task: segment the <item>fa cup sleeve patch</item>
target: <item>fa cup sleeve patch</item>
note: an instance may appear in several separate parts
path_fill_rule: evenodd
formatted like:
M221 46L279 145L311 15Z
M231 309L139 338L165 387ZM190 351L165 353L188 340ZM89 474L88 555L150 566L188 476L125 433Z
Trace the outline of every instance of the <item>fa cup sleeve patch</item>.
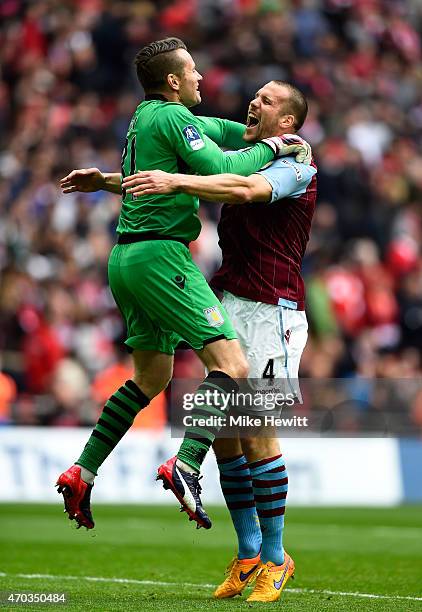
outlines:
M204 148L205 144L198 131L197 128L192 125L189 125L183 128L183 133L185 138L190 146L194 151Z

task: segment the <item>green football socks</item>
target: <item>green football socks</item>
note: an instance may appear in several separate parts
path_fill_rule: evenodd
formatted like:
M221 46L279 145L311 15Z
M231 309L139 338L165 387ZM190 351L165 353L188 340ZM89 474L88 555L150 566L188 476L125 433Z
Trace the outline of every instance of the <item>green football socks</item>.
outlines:
M98 469L131 426L138 412L149 404L149 399L132 380L129 380L121 387L109 398L104 407L101 415L80 457L75 464L82 466L96 475Z
M202 463L220 428L219 417L224 417L230 407L230 402L227 403L227 396L238 391L239 387L235 380L223 372L219 371L214 371L209 373L195 393L194 406L191 415L192 425L186 429L185 436L177 455L179 460L199 472ZM212 426L199 425L196 421L205 419L211 416L215 417Z

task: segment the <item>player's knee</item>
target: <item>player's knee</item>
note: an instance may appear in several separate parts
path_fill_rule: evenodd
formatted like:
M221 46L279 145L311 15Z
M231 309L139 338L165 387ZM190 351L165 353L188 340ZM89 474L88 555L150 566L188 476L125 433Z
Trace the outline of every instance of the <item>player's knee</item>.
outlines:
M250 437L242 439L241 444L243 452L248 460L249 461L254 461L256 457L259 453L261 439L259 438Z
M172 377L161 375L157 375L153 376L140 373L136 373L133 378L135 383L142 391L146 396L152 399L156 396L167 387Z
M245 358L242 357L239 361L236 367L237 367L237 373L236 378L247 378L249 374L249 367L248 363Z
M235 379L247 378L249 371L249 366L246 359L243 355L238 355L235 359L225 364L222 370L230 376Z
M244 454L249 462L257 461L266 458L278 456L281 453L276 431L273 427L263 427L258 430L256 437L247 437L241 439L241 446Z

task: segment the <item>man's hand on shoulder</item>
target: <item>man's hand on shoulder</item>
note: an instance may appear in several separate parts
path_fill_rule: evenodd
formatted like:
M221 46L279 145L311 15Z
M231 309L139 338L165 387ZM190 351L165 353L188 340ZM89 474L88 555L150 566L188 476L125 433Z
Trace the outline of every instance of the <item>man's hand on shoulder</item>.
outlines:
M136 197L148 194L168 194L176 192L179 188L179 180L180 175L167 173L160 170L153 170L149 171L140 171L133 175L128 176L123 179L122 186L125 191Z
M284 134L286 135L266 138L261 141L268 145L273 151L276 158L286 156L290 156L296 154L295 158L298 163L310 164L312 159L312 153L311 146L306 141L296 134Z

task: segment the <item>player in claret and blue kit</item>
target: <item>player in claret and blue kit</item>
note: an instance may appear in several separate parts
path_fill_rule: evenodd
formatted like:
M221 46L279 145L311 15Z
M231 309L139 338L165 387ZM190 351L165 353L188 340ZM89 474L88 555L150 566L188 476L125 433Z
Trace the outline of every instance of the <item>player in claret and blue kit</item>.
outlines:
M248 177L226 174L209 177L167 174L160 172L144 172L126 179L123 186L135 194L185 192L205 199L225 202L218 229L223 258L221 267L212 280L212 285L224 292L223 304L233 323L248 361L251 384L257 383L259 379L283 378L293 394L300 397L297 379L300 359L307 340L304 284L301 274L302 261L309 237L316 199L316 164L299 163L292 156L273 161L264 169ZM222 489L238 538L238 555L229 566L228 577L216 590L215 598L228 598L240 594L248 583L256 579L255 587L248 601L276 602L295 567L292 558L284 551L282 538L288 483L287 473L275 430L271 437L262 437L258 431L254 437L215 440L214 448L218 463ZM260 89L250 104L244 139L249 144L275 135L294 140L296 135L285 136L300 129L306 119L307 103L301 92L288 83L272 81ZM265 408L261 405L247 407L248 414L262 415Z

